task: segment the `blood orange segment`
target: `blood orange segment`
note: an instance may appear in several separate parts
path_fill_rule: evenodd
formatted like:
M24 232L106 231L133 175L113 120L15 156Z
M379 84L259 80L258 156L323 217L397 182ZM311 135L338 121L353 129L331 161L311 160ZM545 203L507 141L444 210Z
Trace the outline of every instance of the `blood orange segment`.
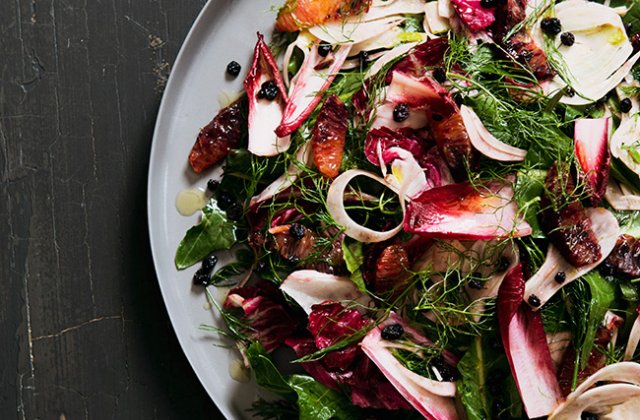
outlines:
M343 154L347 130L347 123L349 116L346 106L336 95L331 95L326 101L319 113L316 124L313 130L311 142L312 142L314 162L320 173L330 178L338 176Z
M368 6L371 0L354 0L346 2L342 0L288 0L280 10L276 22L276 30L282 32L294 32L302 29L321 24L332 18L340 16L344 16L350 13L362 11Z

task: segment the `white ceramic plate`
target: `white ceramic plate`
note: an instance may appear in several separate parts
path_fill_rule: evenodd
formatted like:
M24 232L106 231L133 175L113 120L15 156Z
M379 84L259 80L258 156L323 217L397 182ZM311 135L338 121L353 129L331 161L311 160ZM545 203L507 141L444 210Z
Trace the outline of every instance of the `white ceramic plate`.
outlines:
M179 272L174 265L174 256L177 246L187 229L198 221L198 216L182 217L175 209L175 198L184 188L203 187L214 172L196 176L188 166L188 155L200 128L208 123L220 108L219 97L222 92L234 93L242 90L242 78L249 65L258 30L270 38L275 18L270 0L210 0L205 6L186 39L174 66L164 94L156 125L150 160L148 188L148 216L151 244L157 276L169 315L181 345L196 374L213 400L227 418L250 418L246 410L256 398L257 392L253 384L242 384L233 380L229 374L229 363L240 358L236 349L220 347L221 339L214 334L199 330L201 324L223 326L222 322L212 311L205 308L206 299L200 288L192 288L191 279L197 267ZM242 64L243 70L237 79L231 81L225 74L226 66L233 59Z

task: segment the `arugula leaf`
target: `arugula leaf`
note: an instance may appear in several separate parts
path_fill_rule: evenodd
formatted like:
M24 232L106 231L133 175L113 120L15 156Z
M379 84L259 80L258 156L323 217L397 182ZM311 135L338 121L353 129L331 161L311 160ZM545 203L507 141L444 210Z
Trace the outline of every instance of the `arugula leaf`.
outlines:
M311 377L300 375L292 375L289 379L289 384L298 396L298 406L300 410L299 420L313 420L350 419L357 418L357 410L344 395L328 388L316 381Z
M254 342L246 349L246 355L253 371L257 384L262 387L270 391L282 396L291 398L293 390L277 369L267 354L263 346L258 342Z
M344 259L348 270L351 274L351 279L360 291L367 292L362 273L360 269L363 263L364 259L362 247L362 242L354 242L348 245L346 239L342 241L342 247Z
M595 337L599 326L603 321L606 311L610 309L615 299L616 290L613 284L609 282L596 271L592 271L583 277L584 281L589 285L591 297L589 307L587 319L587 327L581 347L580 354L581 368L585 368L594 345Z
M180 270L190 267L203 259L212 252L224 249L230 249L236 242L236 225L231 221L229 221L226 215L217 205L215 200L212 198L203 210L203 216L201 222L189 229L179 245L176 253L175 260L176 267Z
M493 399L487 388L486 382L488 375L488 362L486 351L483 347L482 337L478 336L474 340L466 354L461 359L457 367L462 377L457 383L457 391L464 406L468 420L481 420L491 418L491 410Z
M262 387L283 397L289 401L296 402L299 410L299 419L304 420L352 419L359 417L357 407L353 406L346 396L336 391L329 389L309 376L301 375L292 375L284 378L275 366L260 343L254 342L246 349L246 355L251 365L257 384Z

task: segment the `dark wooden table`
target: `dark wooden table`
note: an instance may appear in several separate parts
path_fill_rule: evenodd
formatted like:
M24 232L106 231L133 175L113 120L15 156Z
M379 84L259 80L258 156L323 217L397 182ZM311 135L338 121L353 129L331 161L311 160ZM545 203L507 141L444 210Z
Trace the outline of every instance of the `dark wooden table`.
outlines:
M199 383L178 344L164 308L151 259L146 220L146 180L152 132L162 91L178 49L205 0L0 0L0 418L51 419L191 419L220 417L217 410Z

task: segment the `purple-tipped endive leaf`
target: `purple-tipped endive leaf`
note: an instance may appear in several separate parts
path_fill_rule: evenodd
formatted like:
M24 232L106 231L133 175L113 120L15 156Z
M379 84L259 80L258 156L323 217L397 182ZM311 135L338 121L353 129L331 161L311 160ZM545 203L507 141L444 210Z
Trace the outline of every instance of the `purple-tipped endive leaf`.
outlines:
M259 156L274 156L287 150L290 144L289 135L277 136L274 131L282 118L287 100L286 90L276 63L262 35L258 33L258 41L255 48L252 66L243 82L248 99L248 150L252 153ZM273 82L277 87L277 95L273 100L263 97L259 98L262 87L266 82Z
M531 310L522 300L525 286L521 265L519 264L508 273L499 289L498 298L498 318L503 345L527 415L531 418L545 416L553 411L562 398L561 390L556 377L554 365L552 360L540 314Z
M605 194L609 176L611 153L610 155L608 138L609 140L610 118L600 118L598 119L580 119L575 122L574 139L576 156L579 164L582 171L580 175L585 179L592 204L597 206Z
M302 125L318 104L322 98L322 94L326 91L333 81L347 57L353 44L346 44L335 46L333 51L326 57L321 57L318 51L319 40L311 49L304 59L302 66L295 78L294 84L282 118L276 129L276 134L280 136L287 136Z
M404 222L404 231L434 238L468 240L486 240L511 236L516 237L527 236L531 234L531 228L527 222L523 220L513 199L513 184L508 181L496 180L477 185L465 183L447 185L425 191L408 204Z

